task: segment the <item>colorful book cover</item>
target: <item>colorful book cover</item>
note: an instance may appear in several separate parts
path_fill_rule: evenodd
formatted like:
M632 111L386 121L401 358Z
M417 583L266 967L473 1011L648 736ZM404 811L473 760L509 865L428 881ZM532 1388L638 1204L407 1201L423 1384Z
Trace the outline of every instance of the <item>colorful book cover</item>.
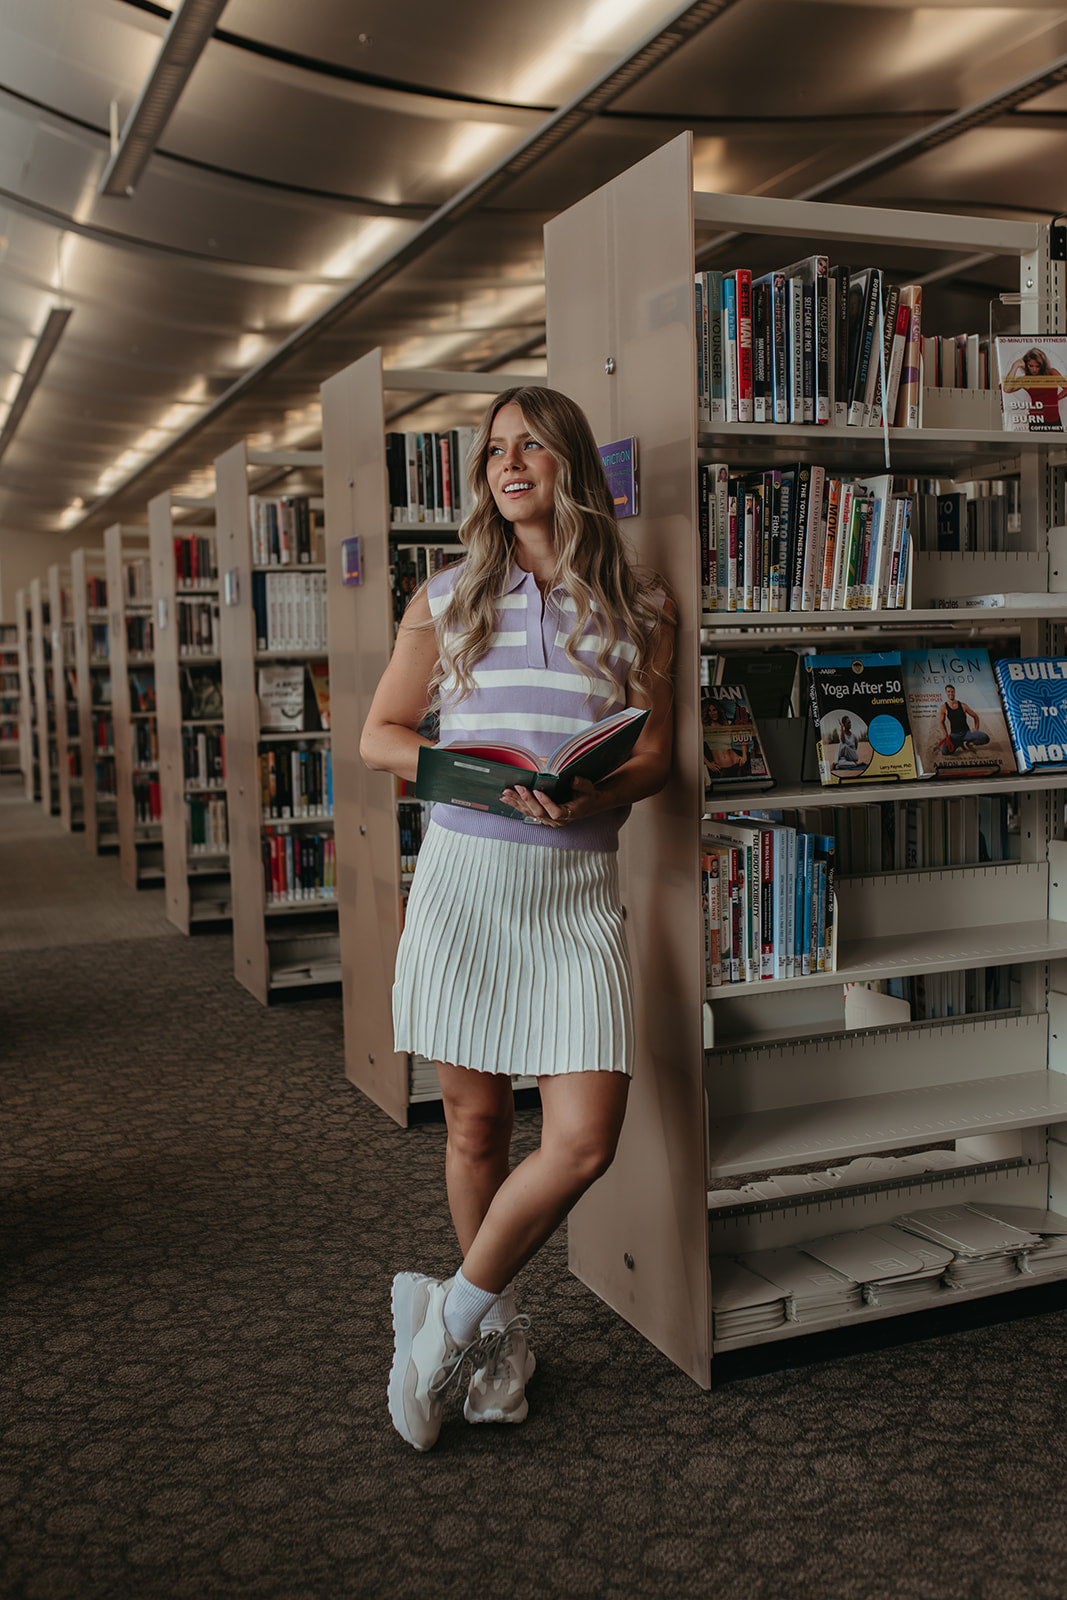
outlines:
M1038 657L1001 660L995 663L994 671L1020 772L1067 768L1067 658Z
M901 651L905 690L913 739L916 768L920 778L1006 776L1017 769L1012 744L987 649L963 647Z
M759 734L744 687L740 685L713 685L701 687L701 710L706 789L710 790L744 784L771 785L773 781L763 750Z
M616 518L620 519L636 515L639 509L637 463L637 440L633 436L598 447L614 505Z
M1067 337L1033 336L996 336L995 344L1003 424L1005 431L1034 432L1064 432L1064 416L1067 411Z
M912 738L903 683L900 651L859 655L816 655L808 661L811 710L817 734L820 777L825 787L856 781L914 780L916 774Z

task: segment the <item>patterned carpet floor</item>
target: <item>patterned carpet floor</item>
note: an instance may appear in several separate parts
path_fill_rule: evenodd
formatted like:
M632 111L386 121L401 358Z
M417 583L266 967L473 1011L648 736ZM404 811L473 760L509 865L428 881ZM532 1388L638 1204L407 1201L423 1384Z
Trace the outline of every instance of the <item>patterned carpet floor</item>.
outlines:
M444 1200L442 1126L432 1121L402 1132L343 1080L340 1001L329 997L263 1009L231 981L226 938L118 940L0 953L0 1594L7 1600L341 1599L345 1597L656 1600L1061 1600L1067 1588L1063 1310L745 1377L703 1393L566 1273L564 1239L554 1238L522 1278L538 1361L528 1422L520 1428L470 1427L453 1411L434 1452L417 1456L394 1433L386 1417L390 1276L401 1267L449 1273L457 1263ZM516 1153L537 1142L537 1113L520 1112Z

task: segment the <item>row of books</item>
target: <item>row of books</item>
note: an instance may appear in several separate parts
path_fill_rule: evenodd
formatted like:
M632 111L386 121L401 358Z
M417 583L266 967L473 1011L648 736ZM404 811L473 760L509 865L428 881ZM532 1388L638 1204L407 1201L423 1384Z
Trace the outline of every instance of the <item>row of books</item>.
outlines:
M699 417L705 421L852 426L881 426L883 411L894 426L918 427L921 393L922 287L892 285L879 268L831 267L826 255L815 254L753 279L750 268L696 273L695 285Z
M189 853L213 854L227 851L229 846L226 799L224 795L213 796L195 795L186 799L187 842Z
M471 505L465 470L466 457L475 433L473 427L462 427L443 432L412 432L390 431L384 436L392 523L460 523L467 514Z
M158 778L149 778L144 777L133 780L133 794L135 822L142 825L160 822L162 818L162 807L161 786Z
M132 714L149 714L156 712L156 694L153 670L133 669L128 673L129 685L130 708Z
M264 820L271 820L331 817L333 813L332 758L329 748L301 745L297 747L263 750L258 757L261 799L261 813Z
M131 727L132 755L133 765L139 769L157 768L159 756L157 727L154 720L142 720L133 723Z
M257 692L260 732L328 732L330 727L330 695L328 662L293 662L265 664L259 667L257 677Z
M400 800L397 807L400 848L400 870L405 873L413 873L426 827L429 821L431 807L427 802Z
M894 491L894 479L888 473L865 478L833 475L820 465L806 462L734 475L727 463L701 465L698 501L702 563L702 605L706 612L771 612L856 609L896 609L908 605L913 520L911 495Z
M130 658L151 657L154 647L154 638L153 619L149 614L142 616L126 616L126 630L127 648Z
M90 577L86 579L87 606L90 611L106 611L108 602L106 578L100 577Z
M336 897L336 850L333 835L305 833L295 835L268 829L263 834L261 843L266 899L268 906L315 901L333 901Z
M732 1258L714 1257L711 1266L714 1337L727 1338L769 1330L788 1322L816 1325L868 1307L886 1308L926 1298L940 1289L976 1291L1018 1281L1018 1275L1056 1277L1067 1271L1067 1217L1038 1208L977 1201L966 1205L919 1209L887 1223L806 1241L801 1245L758 1250Z
M218 655L220 650L219 607L217 599L190 600L178 599L176 607L176 622L180 656L207 655Z
M113 754L103 753L98 752L94 761L94 776L97 798L114 800L116 796L116 775L115 760Z
M303 650L323 652L327 649L326 576L324 572L284 573L252 572L252 602L255 621L256 646L259 651L294 651Z
M225 740L222 727L182 728L183 772L186 786L212 786L221 787L225 780Z
M191 534L174 536L174 549L176 582L179 587L211 587L217 585L218 575L214 536Z
M913 527L917 527L917 549L925 551L973 551L986 553L1020 549L1022 545L1021 492L1019 479L974 482L962 488L947 489L936 483L918 482L911 491L914 505Z
M977 1016L1014 1009L1019 998L1013 986L1013 969L1008 965L944 973L932 973L874 981L864 985L866 989L895 1001L901 1006L899 1021L923 1021L968 1016Z
M90 661L94 663L106 663L109 658L109 632L107 623L94 623L89 625L89 651Z
M321 564L323 557L323 528L321 515L312 510L310 496L300 494L275 497L251 495L249 499L252 563L256 567Z
M398 625L410 599L423 582L434 573L462 558L463 552L455 547L401 544L393 547L390 568L390 584L393 602L394 623Z
M223 714L221 671L220 667L192 667L183 665L179 670L179 682L182 720L196 722L221 719Z
M124 564L123 575L126 603L145 604L150 603L152 597L151 576L151 563L148 557L140 557Z
M943 799L914 799L826 809L817 813L821 831L835 835L838 867L842 876L899 872L914 869L939 869L1012 860L1011 841L1018 836L1018 810L1015 797L999 793ZM803 813L809 824L814 825L811 812Z
M821 971L833 971L836 964L835 842L831 836L816 836L750 812L704 822L702 829L701 887L705 927L705 975L708 988L766 980L806 977Z

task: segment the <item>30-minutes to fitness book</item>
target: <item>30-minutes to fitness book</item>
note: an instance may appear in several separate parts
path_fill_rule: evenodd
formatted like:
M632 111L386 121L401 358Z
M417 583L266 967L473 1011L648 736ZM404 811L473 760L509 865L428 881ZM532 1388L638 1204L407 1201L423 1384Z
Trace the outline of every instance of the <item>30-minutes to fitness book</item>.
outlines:
M558 745L542 763L535 754L520 747L504 744L471 742L454 745L425 746L420 749L415 794L420 799L483 811L514 818L519 813L500 799L502 790L519 784L545 794L558 803L564 803L572 792L573 779L583 777L595 782L613 772L628 758L649 715L648 709L627 708L595 723Z

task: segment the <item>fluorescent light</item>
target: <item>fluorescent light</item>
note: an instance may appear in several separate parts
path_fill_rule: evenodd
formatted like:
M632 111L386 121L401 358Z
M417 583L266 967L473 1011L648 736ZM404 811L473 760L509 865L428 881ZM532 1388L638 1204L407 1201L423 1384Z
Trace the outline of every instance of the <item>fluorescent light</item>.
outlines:
M114 197L131 196L197 62L213 32L227 0L182 0L173 13L154 64L127 119L99 183L98 193Z
M71 307L53 307L37 340L9 409L0 437L0 459L13 439L29 402L40 381L62 335L71 314Z

